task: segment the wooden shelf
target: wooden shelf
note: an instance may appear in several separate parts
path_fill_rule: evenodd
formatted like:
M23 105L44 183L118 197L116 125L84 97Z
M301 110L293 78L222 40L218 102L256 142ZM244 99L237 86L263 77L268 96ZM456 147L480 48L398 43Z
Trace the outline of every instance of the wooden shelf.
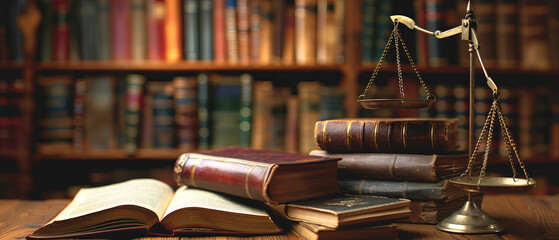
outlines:
M166 161L175 161L182 153L186 152L185 150L175 149L139 149L135 154L131 155L127 153L122 149L112 149L108 150L88 151L79 153L67 152L43 152L39 153L40 157L39 156L40 161L51 160L55 159L56 160L143 160Z
M23 62L8 61L6 62L0 62L0 70L21 70L25 67L25 63Z
M229 64L225 63L221 64L212 62L198 62L178 61L174 62L162 61L136 61L130 60L128 61L90 61L46 62L39 63L37 67L37 71L119 71L123 72L136 71L154 71L183 72L216 71L303 71L307 72L311 71L315 72L324 71L344 71L343 65L272 65L250 64Z

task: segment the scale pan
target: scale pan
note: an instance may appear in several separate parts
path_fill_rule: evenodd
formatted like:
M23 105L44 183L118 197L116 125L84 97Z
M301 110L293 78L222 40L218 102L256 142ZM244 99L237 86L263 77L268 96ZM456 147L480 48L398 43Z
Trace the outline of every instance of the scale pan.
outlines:
M536 186L536 181L531 178L527 179L521 178L499 177L492 177L490 176L484 177L478 188L478 181L479 177L472 177L463 176L459 177L451 178L449 181L465 191L473 192L494 193L504 193L525 192L531 189Z
M364 109L389 109L410 108L410 109L417 108L427 108L435 101L431 99L403 99L405 100L399 99L359 99L358 101Z

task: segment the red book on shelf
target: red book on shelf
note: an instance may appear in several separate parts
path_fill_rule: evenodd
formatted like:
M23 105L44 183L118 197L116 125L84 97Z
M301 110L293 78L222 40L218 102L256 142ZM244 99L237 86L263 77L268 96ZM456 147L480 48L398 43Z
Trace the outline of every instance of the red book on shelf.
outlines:
M55 19L55 23L53 29L53 60L63 61L69 59L70 51L70 31L68 22L69 2L68 0L52 0L53 7Z
M165 5L163 0L147 0L146 7L147 13L146 18L147 22L148 42L148 59L165 59L165 29L164 31L165 23Z
M225 28L225 0L213 0L213 18L214 24L213 28L214 42L214 60L217 62L224 62L227 58L227 44L225 34L226 29Z
M131 5L129 0L117 0L110 2L110 18L112 23L111 27L112 58L116 60L131 59L131 35L130 31L131 27L130 20L130 15Z
M182 24L181 15L183 13L180 0L165 0L165 18L164 22L165 34L166 55L165 59L175 61L183 58Z

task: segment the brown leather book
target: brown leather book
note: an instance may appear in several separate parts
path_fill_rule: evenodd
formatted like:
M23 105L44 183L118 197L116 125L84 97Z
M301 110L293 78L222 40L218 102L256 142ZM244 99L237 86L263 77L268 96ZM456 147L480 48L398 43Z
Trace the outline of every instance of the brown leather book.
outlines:
M342 158L338 163L338 168L341 174L368 178L402 180L427 181L437 181L461 174L466 170L468 161L467 153L450 155L424 154L403 154L381 153L329 153L323 150L312 150L310 155L327 157Z
M220 192L269 203L287 202L306 199L335 194L339 192L337 185L337 162L341 159L288 153L265 150L258 150L234 146L197 153L184 153L177 159L174 169L175 179L178 184Z
M369 119L337 119L321 121L317 121L315 125L314 137L316 142L320 148L329 152L373 152L396 153L414 153L433 154L448 153L457 150L456 138L457 136L457 119L441 118L395 118L377 119L371 118Z

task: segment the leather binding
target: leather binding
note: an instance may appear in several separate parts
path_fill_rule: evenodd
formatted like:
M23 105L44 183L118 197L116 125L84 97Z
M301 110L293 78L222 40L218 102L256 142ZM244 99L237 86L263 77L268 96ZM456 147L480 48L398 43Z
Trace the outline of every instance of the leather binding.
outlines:
M336 185L337 179L336 171L338 158L332 158L262 150L258 150L235 146L232 146L204 152L205 153L183 153L177 160L174 169L175 180L180 185L185 185L224 193L265 202L276 203L275 199L271 199L269 185L272 180L279 169L285 166L316 164L317 169L325 167L332 167L333 176L323 176L324 179L330 179L333 184L329 187L328 193L321 193L317 192L316 196L339 193ZM305 178L304 173L299 176L292 175L293 178ZM295 172L297 168L291 169ZM325 165L318 165L325 163ZM334 177L335 181L331 178Z
M316 142L321 149L331 152L374 152L397 153L447 153L457 150L456 138L457 132L457 119L425 119L412 118L408 119L336 119L315 122L315 138Z
M403 154L381 153L329 153L323 150L313 150L309 155L338 158L343 158L338 163L338 168L341 175L354 176L358 176L366 178L385 179L419 181L437 181L461 174L465 171L467 167L468 157L466 153L462 154L450 155L424 154Z

